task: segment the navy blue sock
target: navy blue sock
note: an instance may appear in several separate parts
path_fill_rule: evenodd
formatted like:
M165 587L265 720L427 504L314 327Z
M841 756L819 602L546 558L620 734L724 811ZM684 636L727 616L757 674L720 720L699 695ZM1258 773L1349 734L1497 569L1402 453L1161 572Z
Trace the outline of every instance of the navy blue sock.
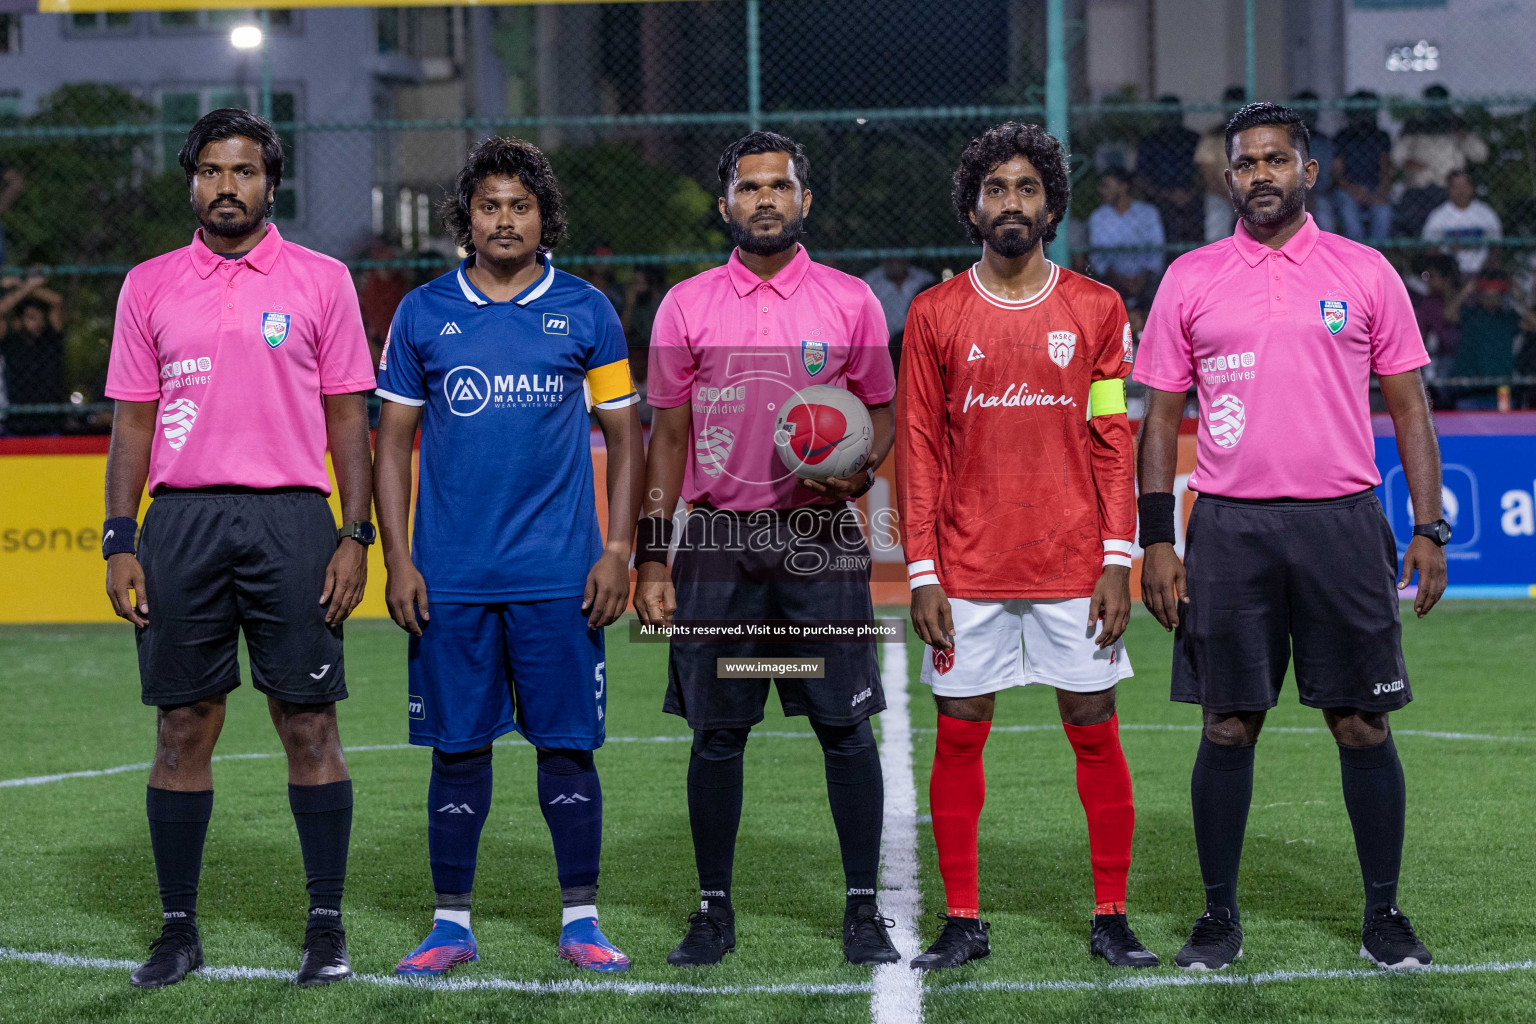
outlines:
M541 749L537 751L537 786L540 805L552 837L563 906L592 905L599 873L602 824L602 798L600 784L591 751Z
M308 786L288 785L290 806L294 816L306 872L309 909L308 927L339 927L353 812L353 784L349 779L333 783Z
M431 779L428 792L428 832L429 856L434 887L440 897L444 894L462 896L465 904L473 886L480 836L490 808L492 791L492 756L489 750L476 754L447 754L434 750Z
M213 805L213 791L172 791L152 787L147 788L146 810L162 905L164 927L195 927L198 886L204 844Z

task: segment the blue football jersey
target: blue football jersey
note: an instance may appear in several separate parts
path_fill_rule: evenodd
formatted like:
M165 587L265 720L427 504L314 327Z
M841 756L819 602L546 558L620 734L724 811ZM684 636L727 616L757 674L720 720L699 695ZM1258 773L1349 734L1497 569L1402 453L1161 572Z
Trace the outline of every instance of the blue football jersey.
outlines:
M639 400L628 370L627 347L620 322L609 300L591 285L544 262L544 275L512 301L492 302L468 280L469 257L459 268L409 292L397 309L380 362L376 392L387 401L424 408L412 555L434 602L471 603L542 600L582 595L588 571L601 553L590 453L588 407L622 408Z

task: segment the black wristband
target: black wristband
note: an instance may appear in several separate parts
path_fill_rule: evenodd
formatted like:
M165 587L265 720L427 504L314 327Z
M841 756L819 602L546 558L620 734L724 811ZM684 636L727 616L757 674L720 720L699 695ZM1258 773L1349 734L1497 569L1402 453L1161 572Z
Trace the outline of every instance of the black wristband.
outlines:
M1138 499L1138 506L1140 529L1140 546L1145 549L1156 543L1176 543L1175 521L1176 499L1172 493L1164 492L1142 493Z
M102 555L105 560L116 553L136 553L135 540L138 523L134 518L125 516L106 518L102 530Z
M672 519L659 516L643 516L638 523L636 537L636 549L634 561L637 568L647 562L657 562L667 564L674 528Z
M871 490L877 478L876 474L873 468L865 468L866 477L865 482L850 495L850 500L855 500L863 496Z

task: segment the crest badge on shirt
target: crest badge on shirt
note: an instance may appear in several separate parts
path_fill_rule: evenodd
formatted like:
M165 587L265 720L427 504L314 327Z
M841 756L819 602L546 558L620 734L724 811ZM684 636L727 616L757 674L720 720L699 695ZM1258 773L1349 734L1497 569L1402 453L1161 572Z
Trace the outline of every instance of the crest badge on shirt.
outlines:
M825 367L827 354L827 343L822 341L801 339L803 365L809 375L815 376Z
M289 314L277 312L264 312L262 322L262 330L263 336L270 348L275 349L283 343L289 332L291 318Z
M1323 323L1333 336L1340 333L1347 323L1348 313L1347 302L1343 300L1326 300L1320 300L1320 310Z
M1052 331L1047 334L1048 354L1052 362L1064 370L1074 354L1077 338L1075 333L1068 331Z

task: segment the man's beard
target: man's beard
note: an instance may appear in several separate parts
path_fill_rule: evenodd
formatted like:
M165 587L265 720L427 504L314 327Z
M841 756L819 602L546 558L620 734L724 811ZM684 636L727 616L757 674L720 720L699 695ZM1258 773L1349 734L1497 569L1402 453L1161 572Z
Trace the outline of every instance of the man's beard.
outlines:
M1045 226L1018 215L999 215L999 217L983 225L983 237L987 246L1000 256L1009 259L1016 259L1026 255L1039 245L1045 231Z
M781 220L779 231L771 235L754 234L750 221L744 225L732 217L728 223L734 245L743 251L758 256L770 256L778 254L796 245L804 234L804 214L797 214L792 218Z
M1256 193L1252 191L1244 198L1240 198L1235 190L1230 193L1235 212L1244 222L1260 227L1271 227L1285 222L1293 218L1304 209L1307 188L1303 185L1291 190L1287 190L1266 186ZM1252 209L1255 199L1267 195L1278 195L1281 201L1270 211L1263 212Z
M237 208L248 213L245 218L233 221L226 221L215 217L219 207L215 205L197 211L199 221L205 233L224 238L238 238L252 233L265 221L271 209L271 202L264 198L261 207L252 213L238 200L228 196L220 196L215 200L215 204L235 204Z

